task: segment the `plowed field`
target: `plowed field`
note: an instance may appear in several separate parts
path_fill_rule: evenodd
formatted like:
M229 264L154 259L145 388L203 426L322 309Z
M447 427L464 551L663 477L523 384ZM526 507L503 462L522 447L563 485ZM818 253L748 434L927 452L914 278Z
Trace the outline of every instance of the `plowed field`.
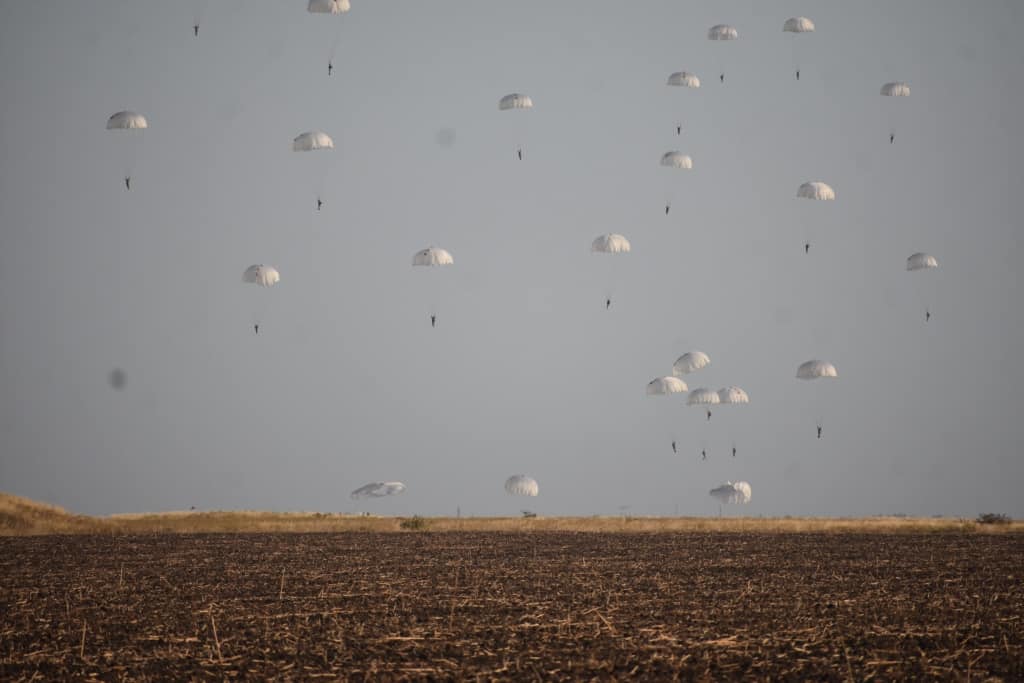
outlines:
M1024 534L785 534L463 533L62 536L0 538L0 680L57 680L95 676L107 680L339 679L366 680L448 679L599 680L746 679L1024 679Z

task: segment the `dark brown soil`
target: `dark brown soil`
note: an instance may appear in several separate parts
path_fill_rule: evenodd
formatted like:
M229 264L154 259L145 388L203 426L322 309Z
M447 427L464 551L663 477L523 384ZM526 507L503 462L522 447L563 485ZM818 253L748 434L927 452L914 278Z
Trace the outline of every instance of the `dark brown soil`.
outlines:
M0 680L56 680L96 676L105 680L299 680L516 679L533 680L812 679L819 680L1024 679L1024 536L1013 534L617 534L548 532L525 534L474 533L67 536L0 538Z

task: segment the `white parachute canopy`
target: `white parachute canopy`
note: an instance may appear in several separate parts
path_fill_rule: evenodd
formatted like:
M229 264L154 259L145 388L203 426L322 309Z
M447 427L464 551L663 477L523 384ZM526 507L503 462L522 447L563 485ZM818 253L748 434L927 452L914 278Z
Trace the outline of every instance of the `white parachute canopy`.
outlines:
M307 7L308 12L313 13L338 14L347 12L351 9L350 0L309 0Z
M749 503L752 497L752 493L751 486L746 482L741 481L735 483L727 481L723 484L711 490L709 494L721 502L727 504L745 504Z
M707 354L700 351L691 351L684 354L677 359L673 365L673 375L677 377L697 371L710 365L711 361Z
M592 243L591 251L599 253L627 253L631 251L631 246L627 238L619 234L610 233L595 238Z
M250 283L258 285L262 287L268 287L272 286L280 281L280 275L276 268L261 264L250 265L244 272L242 279L243 283Z
M835 192L831 186L824 182L820 181L809 181L800 185L797 192L797 197L815 200L835 200Z
M535 497L539 494L539 487L536 480L526 475L518 474L520 475L514 475L508 478L505 483L505 491L511 495Z
M693 169L693 162L691 157L678 151L669 151L662 155L660 162L661 166L683 169Z
M914 271L938 268L939 265L936 258L928 254L921 252L913 254L907 258L906 267L906 271Z
M532 100L528 95L517 93L512 93L502 97L499 102L499 110L526 109L530 109L534 106Z
M742 388L735 386L723 388L718 391L719 401L722 404L745 404L749 403L749 396Z
M798 379L811 380L821 378L837 378L838 376L835 366L828 362L819 360L810 360L801 364L798 368L796 375Z
M691 391L687 398L687 405L715 405L720 403L719 393L709 388L698 388Z
M815 26L812 20L806 17L800 16L787 19L784 23L783 32L802 33L814 32Z
M454 261L452 256L447 250L431 246L416 252L413 257L412 262L412 266L439 266L452 265Z
M106 126L106 130L139 130L148 128L148 122L144 116L135 112L126 110L117 112L111 115L108 119Z
M738 33L736 29L730 25L720 24L711 27L708 31L707 38L711 40L719 41L734 40L738 39Z
M334 143L332 139L327 133L320 131L308 131L301 134L294 138L292 147L293 151L299 152L312 151L324 149L334 149Z
M688 388L685 382L675 377L667 376L653 379L647 384L646 391L646 395L667 395L687 392Z
M684 71L671 73L667 80L667 85L672 86L677 86L698 89L701 85L699 77L690 72Z
M353 491L349 496L353 499L376 498L390 496L400 494L406 490L406 485L401 482L371 482Z
M910 86L904 82L890 82L883 85L880 90L880 94L883 96L910 96Z

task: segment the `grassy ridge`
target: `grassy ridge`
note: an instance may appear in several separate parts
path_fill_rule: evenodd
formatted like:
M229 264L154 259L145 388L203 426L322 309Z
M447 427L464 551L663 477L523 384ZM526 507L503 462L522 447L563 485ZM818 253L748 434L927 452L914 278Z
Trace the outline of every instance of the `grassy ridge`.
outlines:
M323 532L480 531L510 532L533 531L614 532L745 532L780 533L822 532L831 533L859 532L894 533L945 532L951 531L997 533L1024 532L1024 521L998 525L979 524L973 521L942 518L875 517L867 518L709 518L623 517L453 518L447 517L407 518L297 512L231 511L192 511L126 514L98 517L73 514L59 507L0 492L0 535L191 533Z

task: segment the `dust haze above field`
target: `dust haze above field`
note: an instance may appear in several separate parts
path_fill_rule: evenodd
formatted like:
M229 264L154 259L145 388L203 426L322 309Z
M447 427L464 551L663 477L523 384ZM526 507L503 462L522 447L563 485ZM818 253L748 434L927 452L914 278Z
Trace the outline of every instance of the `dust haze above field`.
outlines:
M1015 2L786 3L383 2L356 0L342 17L313 17L302 2L188 2L1 3L0 20L0 483L5 490L90 514L197 508L482 515L719 514L707 491L727 480L749 481L754 495L743 515L939 515L971 517L989 511L1024 517L1024 430L1018 389L1021 385L1024 130L1024 10ZM680 398L644 396L645 385L691 349L709 353L713 365L685 378L691 388L741 386L751 404L721 407L710 421ZM117 132L103 129L108 116L125 109L148 117L125 190ZM329 133L336 145L317 180L291 140L315 129ZM836 365L840 377L823 388L794 378L798 364L818 357ZM450 250L455 262L438 274L411 267L412 254L431 245ZM784 19L807 12L817 29L799 49L800 81ZM356 503L348 492L373 481L402 481L402 495ZM244 269L261 262L278 268L282 281L266 292L240 281ZM629 237L629 255L590 254L591 240L609 232ZM936 255L941 267L922 282L903 265L918 250ZM520 472L539 482L538 498L510 498L502 484ZM819 179L836 189L831 203L796 199L799 184ZM697 72L703 87L685 92L664 85L669 73ZM533 98L530 111L498 111L498 98L518 91ZM673 149L692 156L692 170L660 167L660 155ZM706 40L708 26L735 25L740 39L724 44ZM881 84L909 82L910 98L880 98Z

